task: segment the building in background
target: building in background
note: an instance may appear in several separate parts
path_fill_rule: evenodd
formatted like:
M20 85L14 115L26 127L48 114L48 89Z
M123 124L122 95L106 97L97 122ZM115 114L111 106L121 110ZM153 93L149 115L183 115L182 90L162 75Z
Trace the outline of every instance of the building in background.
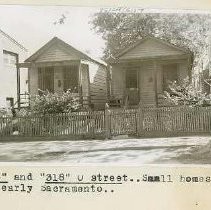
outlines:
M13 106L18 107L20 106L20 100L21 94L25 94L28 90L28 76L27 69L24 69L20 72L17 64L24 61L27 56L27 51L25 47L23 46L10 36L1 30L0 31L0 85L0 106L3 107Z

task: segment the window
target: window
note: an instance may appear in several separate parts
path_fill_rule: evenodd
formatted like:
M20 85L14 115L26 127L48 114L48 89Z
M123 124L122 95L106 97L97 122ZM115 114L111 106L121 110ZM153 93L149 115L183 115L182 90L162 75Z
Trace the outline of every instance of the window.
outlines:
M138 86L137 82L138 84L137 70L129 69L127 69L126 72L126 88L137 88Z
M177 69L177 64L167 64L169 65L164 65L163 68L163 78L164 90L167 90L168 88L169 82L172 81L170 82L176 81L178 80Z
M43 91L46 91L47 90L51 92L54 92L54 68L52 67L45 67L41 68L38 68L38 88Z
M17 62L17 55L6 51L3 51L3 61L4 65L8 65L15 66Z
M76 66L64 66L63 69L63 77L64 85L63 90L66 91L69 89L70 89L74 92L77 92L78 90L78 66L74 65Z
M10 97L7 97L6 100L8 104L9 107L13 107L14 105L14 98Z

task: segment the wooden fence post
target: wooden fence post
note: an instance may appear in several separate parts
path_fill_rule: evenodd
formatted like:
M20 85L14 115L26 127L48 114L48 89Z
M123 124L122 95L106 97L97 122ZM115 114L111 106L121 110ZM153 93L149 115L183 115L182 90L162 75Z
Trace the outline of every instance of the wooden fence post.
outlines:
M137 135L140 136L143 134L143 119L144 121L143 112L143 105L141 101L140 100L139 106L137 112Z
M105 131L106 139L110 139L111 137L111 132L110 117L110 112L108 103L106 103L105 106Z

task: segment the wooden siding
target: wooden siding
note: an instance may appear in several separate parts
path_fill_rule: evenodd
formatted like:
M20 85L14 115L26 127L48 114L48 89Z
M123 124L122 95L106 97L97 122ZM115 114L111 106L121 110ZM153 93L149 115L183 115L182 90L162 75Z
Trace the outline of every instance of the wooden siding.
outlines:
M139 98L144 106L169 106L170 104L162 97L164 89L163 84L164 86L163 76L164 78L163 71L163 67L166 65L177 65L177 78L179 82L180 82L187 77L189 73L188 64L188 59L184 60L176 59L175 60L157 61L157 60L145 62L132 62L124 64L117 64L112 67L112 95L117 99L122 99L122 102L124 105L126 96L128 96L129 101L132 96L132 92L134 89L130 91L126 87L125 76L126 78L125 71L128 69L134 70L134 69L138 70L138 75L139 79L138 83L139 91ZM128 104L131 105L130 101Z
M161 56L166 56L179 55L183 55L184 53L184 52L178 49L178 50L166 44L158 42L158 41L152 39L148 39L142 43L129 51L121 56L119 60L124 59L143 58L147 58Z
M107 101L108 90L107 83L107 70L105 66L103 66L99 65L93 81L90 85L90 91L91 99L91 103L94 104L94 108L97 109L103 109L105 108L105 104Z
M58 44L54 45L53 45L43 53L37 58L36 62L46 62L57 61L74 60L79 60L78 56L73 52L71 53L67 52L63 47Z
M54 91L58 93L59 93L63 92L64 88L63 73L63 67L61 66L57 66L53 67L54 69Z
M81 77L82 91L82 95L85 97L90 95L90 91L89 80L89 65L85 64L81 64Z
M156 94L155 96L156 88L156 80L155 82L156 77L156 73L155 64L152 62L146 62L142 64L140 72L139 82L140 94L140 99L143 105L146 106L156 106Z
M116 98L122 98L124 97L126 85L125 80L125 72L126 70L121 66L116 65L112 67L112 75L111 94L112 95Z
M178 64L178 78L179 82L183 82L181 81L183 80L189 76L188 61L181 63Z
M29 70L29 91L30 95L37 95L38 93L38 69L34 66L36 65L32 65L32 66Z

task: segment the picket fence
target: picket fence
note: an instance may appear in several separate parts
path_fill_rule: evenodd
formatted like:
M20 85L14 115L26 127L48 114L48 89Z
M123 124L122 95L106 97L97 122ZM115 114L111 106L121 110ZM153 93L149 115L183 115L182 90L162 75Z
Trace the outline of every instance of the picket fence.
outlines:
M13 117L0 117L0 137L19 136L33 137L46 136L62 136L66 135L73 136L79 136L97 138L98 136L102 136L106 138L111 138L112 136L123 135L150 136L170 136L168 135L177 136L187 134L187 135L198 134L207 134L211 132L211 107L164 107L160 108L146 108L124 109L117 108L115 109L107 109L104 111L97 111L83 112L67 113L41 116Z

